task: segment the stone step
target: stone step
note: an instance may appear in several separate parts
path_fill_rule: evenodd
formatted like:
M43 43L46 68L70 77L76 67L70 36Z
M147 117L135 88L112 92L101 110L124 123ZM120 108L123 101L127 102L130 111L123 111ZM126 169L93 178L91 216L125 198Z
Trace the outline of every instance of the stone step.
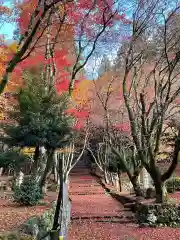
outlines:
M89 172L72 172L71 171L70 176L79 175L77 176L82 176L82 174L86 176L89 176Z
M71 183L70 189L71 189L75 187L82 188L96 188L97 190L98 186L100 188L102 187L100 185L90 184L85 184L81 183L83 184L78 184L78 187L76 183L74 184L75 183Z
M82 165L80 166L75 167L77 168L72 169L72 171L80 171L78 170L90 171L90 170L86 168Z
M132 203L125 203L124 206L126 208L130 208L134 206L135 204L135 202L130 202Z
M79 170L88 171L90 172L90 170L86 168L82 167L84 166L79 166L79 167L72 169L71 172L76 171L81 171Z
M80 220L78 219L84 220L82 219L99 220L97 219L101 220L99 219L103 220L104 218L104 220L107 219L123 219L124 217L124 215L119 215L121 216L115 215L101 215L103 216L95 215L94 216L88 215L85 216L81 215L83 216L73 216L72 215L71 220Z
M94 179L92 177L92 179L87 177L87 176L82 177L84 178L75 176L73 177L74 176L70 176L70 178L69 178L72 183L77 182L81 183L82 184L86 184L88 181L90 185L91 183L97 185L97 184L102 185Z
M99 193L101 192L86 192L82 193L78 192L80 193L76 192L74 193L70 193L70 195L80 195L84 196L89 195L104 195L104 192Z
M119 223L123 221L121 220L124 220L124 224L126 220L128 224L129 222L133 223L131 222L136 220L135 219L134 216L127 216L123 214L120 215L100 215L102 216L97 215L91 216L92 215L72 216L71 219L72 221L77 220L89 220L93 221L91 220L98 222L115 222Z

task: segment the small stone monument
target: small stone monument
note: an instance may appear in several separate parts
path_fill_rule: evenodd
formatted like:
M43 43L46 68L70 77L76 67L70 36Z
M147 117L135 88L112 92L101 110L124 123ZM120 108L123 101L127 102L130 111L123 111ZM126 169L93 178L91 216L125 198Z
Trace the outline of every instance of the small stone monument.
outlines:
M115 185L116 189L120 189L119 183L119 179L118 174L115 174L114 177L115 181Z
M142 183L143 189L147 189L151 187L152 187L151 180L151 178L149 174L145 168L143 168L140 174L140 182Z
M24 173L20 171L19 176L17 180L17 184L19 187L22 183L24 179Z

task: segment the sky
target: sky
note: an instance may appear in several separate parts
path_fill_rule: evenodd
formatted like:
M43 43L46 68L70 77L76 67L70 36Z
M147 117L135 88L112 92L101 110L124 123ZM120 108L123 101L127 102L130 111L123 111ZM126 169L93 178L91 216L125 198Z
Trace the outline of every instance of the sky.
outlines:
M9 23L5 23L0 29L0 34L4 34L7 40L10 40L8 41L12 40L13 36L13 32L15 29L15 24ZM8 7L11 7L12 3L12 1L10 0L4 0L4 4L2 4Z

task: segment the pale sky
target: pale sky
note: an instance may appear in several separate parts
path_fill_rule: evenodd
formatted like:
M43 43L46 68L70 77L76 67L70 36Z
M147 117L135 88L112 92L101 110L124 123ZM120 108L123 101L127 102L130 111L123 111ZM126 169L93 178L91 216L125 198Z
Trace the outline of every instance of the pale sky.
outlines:
M4 34L7 40L12 40L13 36L13 32L15 29L15 24L9 23L5 23L0 29L0 34ZM4 5L10 7L11 7L12 3L12 1L10 0L4 0Z

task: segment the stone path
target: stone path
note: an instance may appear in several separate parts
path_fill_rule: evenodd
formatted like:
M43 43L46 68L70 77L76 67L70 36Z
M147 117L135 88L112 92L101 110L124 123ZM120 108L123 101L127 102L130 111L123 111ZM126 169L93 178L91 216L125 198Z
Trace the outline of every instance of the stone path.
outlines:
M128 209L124 209L123 205L106 193L102 187L98 182L97 178L90 175L87 169L79 168L72 172L70 179L70 193L72 201L72 221L69 233L69 237L68 240L148 240L152 239L153 240L157 239L162 240L180 240L180 229L164 228L159 229L145 228L140 228L135 223L133 219L133 215Z

